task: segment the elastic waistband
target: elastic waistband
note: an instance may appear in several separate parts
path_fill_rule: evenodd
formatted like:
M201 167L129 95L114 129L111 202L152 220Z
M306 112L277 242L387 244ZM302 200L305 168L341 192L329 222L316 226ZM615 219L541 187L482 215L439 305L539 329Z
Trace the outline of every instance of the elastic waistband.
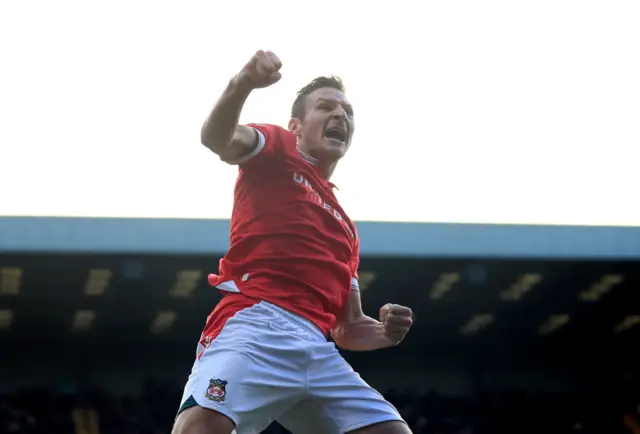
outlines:
M309 333L320 341L327 341L325 334L321 331L319 327L309 320L272 303L265 301L260 301L257 305L263 306L297 326Z

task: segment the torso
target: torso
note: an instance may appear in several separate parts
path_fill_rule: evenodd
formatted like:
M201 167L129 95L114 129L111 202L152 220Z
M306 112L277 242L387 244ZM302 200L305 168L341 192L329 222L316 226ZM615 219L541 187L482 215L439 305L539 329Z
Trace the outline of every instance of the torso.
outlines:
M324 179L314 160L298 151L294 135L281 128L270 125L251 125L265 136L264 148L255 156L241 165L235 189L234 207L231 219L230 249L220 263L220 278L211 280L212 284L227 293L209 318L205 335L217 334L227 318L240 309L250 306L262 300L270 302L308 319L315 324L326 334L335 324L336 317L348 297L353 279L357 274L359 243L355 227L338 202L333 192L333 186Z

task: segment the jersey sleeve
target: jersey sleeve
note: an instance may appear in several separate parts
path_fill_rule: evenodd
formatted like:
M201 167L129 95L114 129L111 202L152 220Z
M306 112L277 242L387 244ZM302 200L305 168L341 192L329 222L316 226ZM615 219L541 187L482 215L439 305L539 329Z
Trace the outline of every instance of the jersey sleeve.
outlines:
M275 125L267 124L247 124L247 126L252 128L257 132L258 138L258 143L255 149L249 153L233 161L228 161L227 163L239 166L246 169L256 165L261 165L268 160L273 160L283 153L282 128Z

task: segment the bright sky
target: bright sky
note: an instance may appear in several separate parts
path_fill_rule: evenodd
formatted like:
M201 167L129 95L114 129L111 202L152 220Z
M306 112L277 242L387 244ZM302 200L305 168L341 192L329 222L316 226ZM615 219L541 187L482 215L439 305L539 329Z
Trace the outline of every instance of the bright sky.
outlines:
M225 165L198 143L201 124L228 80L257 49L273 50L283 62L281 83L252 95L241 120L285 125L295 91L317 75L334 74L343 77L355 109L357 126L352 148L334 176L343 205L354 220L640 225L640 4L637 0L435 1L293 1L25 0L0 2L0 215L42 215L229 218L236 168Z

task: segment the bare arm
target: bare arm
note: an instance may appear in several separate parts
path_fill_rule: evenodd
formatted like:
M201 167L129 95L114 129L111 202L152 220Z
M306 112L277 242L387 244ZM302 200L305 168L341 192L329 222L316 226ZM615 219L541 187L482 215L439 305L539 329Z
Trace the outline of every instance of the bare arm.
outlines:
M201 132L201 143L220 156L223 161L232 162L250 154L258 145L259 138L257 132L252 128L239 124L240 115L245 102L250 94L254 89L266 87L276 83L281 77L280 73L281 63L277 56L271 52L258 51L235 77L231 80L204 123Z
M365 315L362 309L359 289L352 289L348 299L333 331L332 336L339 347L352 351L368 351L395 346L401 342L411 326L412 322L412 313L410 309L402 306L387 304L380 309L380 321Z
M201 132L201 143L218 155L225 161L234 161L253 151L258 143L258 136L256 131L249 127L239 124L240 115L245 102L252 90L247 86L242 84L238 77L233 78L217 102L203 125Z

